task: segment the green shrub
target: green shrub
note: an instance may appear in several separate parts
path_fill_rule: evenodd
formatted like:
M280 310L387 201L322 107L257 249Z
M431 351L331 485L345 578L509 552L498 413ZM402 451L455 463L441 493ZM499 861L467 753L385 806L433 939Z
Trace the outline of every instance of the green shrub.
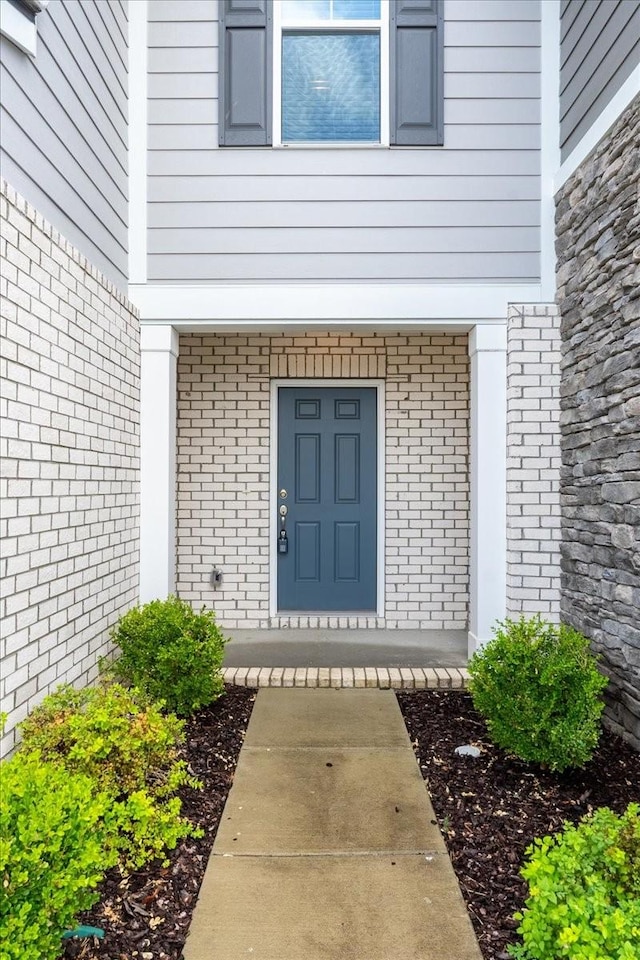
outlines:
M96 793L91 780L82 774L71 774L58 765L45 762L36 752L27 755L19 754L2 763L2 789L0 793L0 940L3 960L51 960L62 953L62 933L74 925L78 914L92 905L98 898L95 888L105 869L113 864L115 857L105 852L105 817L108 799L104 794Z
M168 708L181 716L188 716L198 709L215 701L224 691L221 669L225 640L216 623L213 611L194 612L188 604L173 596L164 601L157 600L133 609L123 616L110 635L122 654L113 667L118 678L143 690L155 700L163 700Z
M180 816L181 804L175 792L183 784L197 785L187 772L185 762L179 759L179 747L183 739L183 721L162 712L159 705L149 702L137 692L114 684L78 691L66 686L47 697L22 724L22 752L39 751L46 760L57 763L70 772L79 772L90 778L96 790L105 792L111 802L104 821L108 829L108 845L117 849L122 866L137 867L173 848L179 838L193 832L190 824Z
M595 657L590 653L588 640L572 628L562 625L558 627L536 617L531 619L507 620L498 626L493 639L481 650L475 653L469 664L470 686L475 708L484 716L491 736L495 743L525 760L540 763L555 771L583 765L590 759L598 742L603 704L600 695L608 681L598 672Z
M527 852L528 861L521 871L529 885L529 894L523 914L516 914L524 944L509 948L512 956L521 960L638 960L640 945L640 806L632 803L620 818L607 808L602 808L576 826L567 823L562 833L536 840Z

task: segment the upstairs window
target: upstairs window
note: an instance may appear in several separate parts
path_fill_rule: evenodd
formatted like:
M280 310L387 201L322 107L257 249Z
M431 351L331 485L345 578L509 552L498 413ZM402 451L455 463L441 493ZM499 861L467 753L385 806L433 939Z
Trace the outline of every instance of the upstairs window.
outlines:
M367 144L410 146L440 145L443 141L443 45L442 0L220 0L220 146L322 145Z
M388 75L386 51L388 20L381 22L381 0L284 0L274 6L274 90L274 128L282 143L379 143L387 140L387 130L381 137L381 74Z

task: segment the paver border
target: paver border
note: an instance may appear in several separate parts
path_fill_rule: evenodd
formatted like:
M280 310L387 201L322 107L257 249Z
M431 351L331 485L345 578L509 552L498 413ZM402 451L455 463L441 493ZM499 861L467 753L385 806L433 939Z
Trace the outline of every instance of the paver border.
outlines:
M252 687L352 688L407 689L468 689L469 675L466 668L443 667L439 668L325 667L280 667L229 667L221 669L224 682L233 685Z

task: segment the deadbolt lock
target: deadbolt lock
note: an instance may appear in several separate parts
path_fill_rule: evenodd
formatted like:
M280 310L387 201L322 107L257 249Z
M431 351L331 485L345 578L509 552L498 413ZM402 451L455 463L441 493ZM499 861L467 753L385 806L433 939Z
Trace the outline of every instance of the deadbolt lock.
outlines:
M283 500L287 498L287 490L283 488L279 492L280 498L283 499Z
M288 510L287 506L283 504L283 505L280 506L279 511L281 517L285 517L287 515L288 511Z

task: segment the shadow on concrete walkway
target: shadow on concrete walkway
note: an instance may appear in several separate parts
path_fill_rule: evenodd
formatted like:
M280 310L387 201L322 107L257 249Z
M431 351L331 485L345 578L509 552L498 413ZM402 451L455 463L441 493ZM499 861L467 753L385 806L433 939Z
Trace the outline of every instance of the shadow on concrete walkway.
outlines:
M392 690L262 689L258 695L232 787L207 869L184 952L185 960L375 960L481 960L481 954Z

